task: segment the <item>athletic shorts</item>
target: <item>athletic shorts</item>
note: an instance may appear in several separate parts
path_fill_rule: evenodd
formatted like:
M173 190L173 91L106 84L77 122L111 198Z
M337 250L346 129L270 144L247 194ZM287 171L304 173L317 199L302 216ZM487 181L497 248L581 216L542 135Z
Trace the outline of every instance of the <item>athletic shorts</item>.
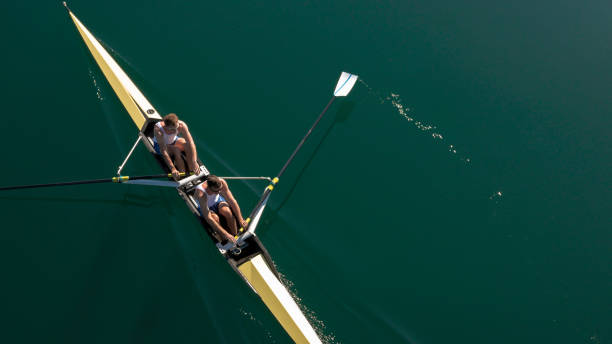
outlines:
M157 142L158 141L154 140L154 146L153 146L156 153L156 154L161 155L160 147ZM174 145L178 139L178 135L177 137L174 142L168 145Z
M219 204L222 202L226 202L226 201L223 196L219 195L219 198L217 202L210 207L209 206L209 210L213 211L214 213L219 214Z
M227 202L224 198L223 196L219 195L219 199L218 202L217 202L210 207L209 206L209 210L215 212L213 213L219 214L219 204L222 202ZM201 206L198 201L198 211L199 209L201 214Z

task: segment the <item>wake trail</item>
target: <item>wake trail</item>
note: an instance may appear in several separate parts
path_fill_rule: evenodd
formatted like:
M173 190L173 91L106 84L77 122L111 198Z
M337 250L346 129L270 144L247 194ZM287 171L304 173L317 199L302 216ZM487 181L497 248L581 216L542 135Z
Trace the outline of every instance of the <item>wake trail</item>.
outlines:
M387 94L382 94L371 87L361 78L357 80L367 89L369 93L377 98L381 104L390 104L398 114L411 124L416 129L422 132L428 133L434 141L445 146L449 153L454 156L468 166L471 162L471 158L463 154L458 154L458 151L455 145L448 142L437 126L417 119L411 115L411 110L403 101L399 94L391 92Z
M472 160L468 155L460 153L459 152L455 145L448 142L440 130L438 130L437 126L429 124L414 117L411 110L403 101L399 94L391 92L384 94L375 90L362 79L357 80L366 88L369 94L375 96L381 104L390 104L395 111L419 131L429 133L433 140L438 144L444 145L445 147L452 156L460 161L466 166L471 166ZM495 188L493 193L488 196L489 201L496 207L502 202L504 198L502 188L498 186ZM496 209L492 214L496 215Z

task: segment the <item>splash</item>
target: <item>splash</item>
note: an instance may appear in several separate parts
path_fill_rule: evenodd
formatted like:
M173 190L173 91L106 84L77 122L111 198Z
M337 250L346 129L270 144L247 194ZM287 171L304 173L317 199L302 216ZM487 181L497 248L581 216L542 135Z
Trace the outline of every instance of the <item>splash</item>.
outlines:
M90 67L89 71L88 69L89 75L92 80L94 87L96 91L96 96L99 101L103 101L104 99L103 94L102 96L102 91L98 83L94 73L92 69Z
M489 198L489 200L493 201L495 204L499 204L502 199L503 195L502 191L495 191Z
M408 106L404 104L399 94L391 92L387 95L384 95L376 91L366 83L363 79L359 79L359 81L368 91L371 94L378 98L380 104L389 103L395 110L402 117L413 125L413 127L422 132L428 133L434 141L447 146L448 152L467 165L471 163L471 158L464 155L459 154L455 146L447 142L443 134L438 129L436 125L430 124L415 118L410 114L411 110Z
M298 296L294 290L294 283L288 279L279 271L279 278L282 284L284 285L291 296L302 311L309 322L313 327L315 331L323 343L327 344L340 343L336 340L336 336L332 333L325 333L329 331L324 322L318 318L316 313L311 309L306 306L302 301L302 299Z
M496 217L498 214L499 209L500 211L500 203L502 202L503 198L503 193L501 190L497 190L499 191L496 191L488 197L489 200L491 204L491 216ZM507 238L512 238L512 234L507 234Z
M104 96L103 88L97 80L96 76L97 74L89 67L88 73L92 81L96 94L96 96L101 106L109 128L113 136L114 141L116 145L116 151L120 152L124 156L127 152L126 148L122 146L123 141L121 138L112 114L113 112L110 108L109 104Z

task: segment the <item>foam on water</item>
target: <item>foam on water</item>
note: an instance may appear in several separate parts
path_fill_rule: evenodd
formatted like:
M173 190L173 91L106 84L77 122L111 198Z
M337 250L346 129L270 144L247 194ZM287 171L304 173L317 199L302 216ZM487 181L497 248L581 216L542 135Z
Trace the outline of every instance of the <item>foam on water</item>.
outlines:
M281 282L286 288L317 334L323 343L327 344L338 343L340 342L336 341L336 336L328 329L323 321L318 318L316 312L305 305L302 300L298 295L293 282L288 279L279 271L279 278Z
M104 99L103 95L102 97L102 92L100 86L99 86L92 69L90 68L88 71L91 78L94 86L96 90L96 95L99 101L103 101Z
M496 191L488 198L496 203L494 204L498 204L501 200L503 195L502 191Z

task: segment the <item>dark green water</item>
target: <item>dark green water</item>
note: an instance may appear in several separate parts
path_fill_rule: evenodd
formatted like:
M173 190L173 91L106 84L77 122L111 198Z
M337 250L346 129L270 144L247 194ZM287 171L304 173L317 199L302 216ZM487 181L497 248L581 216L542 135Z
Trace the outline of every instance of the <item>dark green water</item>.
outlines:
M326 343L612 343L612 145L607 133L612 129L610 90L612 85L612 5L606 1L576 2L405 1L383 2L318 1L218 2L111 2L70 1L73 11L109 48L160 112L175 112L188 122L197 142L201 159L218 175L274 175L328 100L341 69L359 74L365 83L358 83L350 96L333 106L277 187L258 232L290 289ZM95 185L1 193L0 197L1 342L108 343L283 343L291 341L260 301L222 259L174 191L137 186ZM1 5L3 138L2 185L111 177L136 138L136 129L91 59L59 1L5 2ZM231 187L247 213L265 184L232 182ZM141 146L126 168L126 174L158 173L158 167Z

